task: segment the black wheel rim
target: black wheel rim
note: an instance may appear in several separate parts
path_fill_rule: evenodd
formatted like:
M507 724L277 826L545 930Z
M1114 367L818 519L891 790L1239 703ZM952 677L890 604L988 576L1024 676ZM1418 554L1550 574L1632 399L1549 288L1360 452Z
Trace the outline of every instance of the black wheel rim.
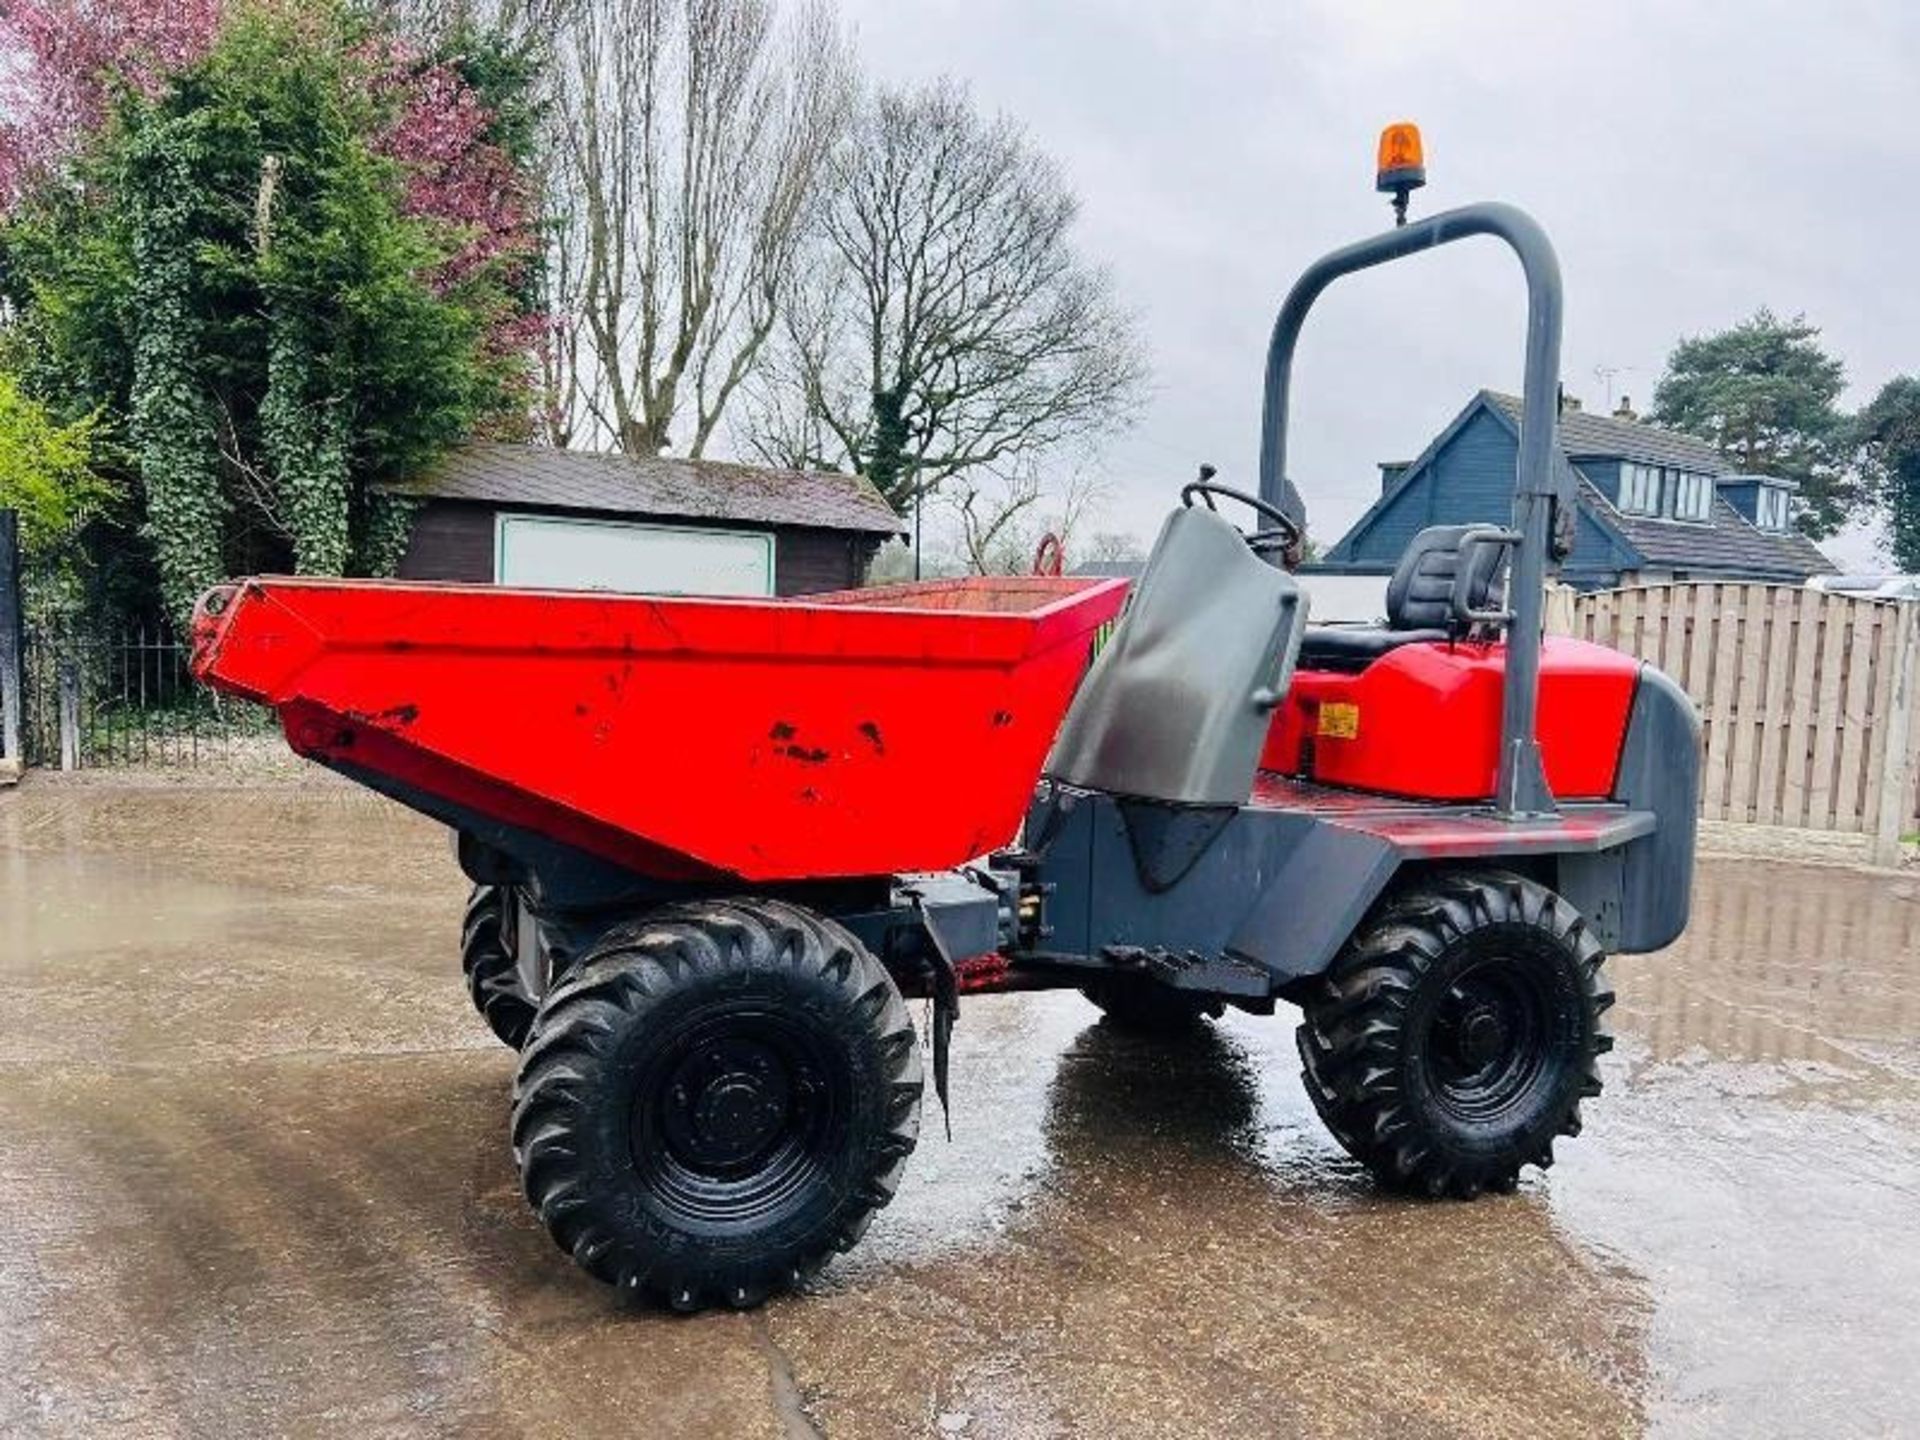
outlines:
M1551 999L1537 970L1516 958L1496 955L1477 962L1456 973L1435 1009L1426 1056L1429 1082L1443 1106L1465 1121L1489 1121L1500 1117L1524 1100L1549 1065L1553 1031Z
M810 1187L829 1173L848 1100L846 1071L812 1029L791 1016L757 1006L716 1010L697 1017L643 1064L630 1117L632 1156L648 1201L680 1225L718 1231L760 1229L797 1206Z

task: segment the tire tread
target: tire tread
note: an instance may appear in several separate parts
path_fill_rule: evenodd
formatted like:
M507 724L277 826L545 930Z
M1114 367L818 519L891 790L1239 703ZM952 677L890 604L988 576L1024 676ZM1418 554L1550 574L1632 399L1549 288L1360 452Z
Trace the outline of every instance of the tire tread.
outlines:
M497 1038L516 1051L522 1047L533 1024L536 1007L524 989L515 959L501 936L508 912L502 888L483 884L472 887L462 920L462 970L473 1006Z
M1555 1134L1579 1134L1581 1100L1601 1093L1596 1057L1612 1045L1598 1018L1615 1000L1603 974L1604 955L1582 917L1563 898L1536 882L1509 871L1479 871L1430 877L1385 904L1347 947L1303 1004L1303 1022L1295 1033L1305 1089L1317 1112L1339 1143L1390 1188L1461 1198L1513 1188L1523 1165L1552 1166L1552 1140L1497 1163L1464 1163L1422 1133L1417 1116L1398 1085L1398 1043L1415 990L1455 942L1484 927L1513 923L1548 932L1575 953L1593 1026L1573 1095L1554 1125Z
M891 1201L917 1140L922 1081L917 1032L899 991L878 960L839 924L784 902L729 900L675 904L611 929L550 993L533 1023L515 1088L511 1135L527 1199L554 1239L583 1269L623 1291L686 1312L721 1304L745 1309L805 1281L835 1253L856 1243L874 1212ZM885 1071L884 1131L872 1141L872 1163L823 1235L801 1254L784 1253L706 1274L687 1264L665 1262L624 1241L608 1202L580 1186L569 1141L577 1114L613 1057L622 1034L662 1000L704 971L766 966L806 969L839 991L870 1033Z

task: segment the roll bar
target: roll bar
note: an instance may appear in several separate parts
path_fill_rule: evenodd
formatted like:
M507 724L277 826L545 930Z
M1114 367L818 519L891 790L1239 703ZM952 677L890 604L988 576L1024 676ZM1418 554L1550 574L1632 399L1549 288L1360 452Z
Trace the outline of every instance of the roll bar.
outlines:
M1280 504L1284 495L1289 393L1294 354L1304 320L1317 298L1337 278L1472 236L1491 235L1503 239L1519 258L1529 291L1523 402L1512 527L1515 538L1508 585L1509 625L1503 689L1502 725L1495 807L1505 819L1554 814L1557 808L1545 780L1536 737L1536 711L1545 586L1551 564L1567 552L1573 497L1563 489L1555 461L1563 292L1556 255L1542 227L1523 211L1505 203L1479 203L1443 212L1335 250L1307 269L1288 294L1274 323L1266 365L1259 494L1270 503Z

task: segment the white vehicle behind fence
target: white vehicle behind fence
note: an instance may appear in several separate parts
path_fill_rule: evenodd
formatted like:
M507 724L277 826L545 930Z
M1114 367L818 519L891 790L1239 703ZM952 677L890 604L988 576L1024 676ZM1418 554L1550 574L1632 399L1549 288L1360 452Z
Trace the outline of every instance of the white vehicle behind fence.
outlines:
M1920 600L1920 575L1904 574L1824 574L1812 577L1806 582L1809 588L1860 599Z

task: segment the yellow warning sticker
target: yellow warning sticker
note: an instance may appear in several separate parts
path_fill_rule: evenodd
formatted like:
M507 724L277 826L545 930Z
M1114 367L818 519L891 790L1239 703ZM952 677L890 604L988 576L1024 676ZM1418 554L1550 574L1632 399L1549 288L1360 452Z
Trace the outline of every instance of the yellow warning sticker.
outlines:
M1319 707L1317 733L1318 737L1328 739L1354 739L1358 737L1360 711L1358 705L1350 702L1326 702Z

